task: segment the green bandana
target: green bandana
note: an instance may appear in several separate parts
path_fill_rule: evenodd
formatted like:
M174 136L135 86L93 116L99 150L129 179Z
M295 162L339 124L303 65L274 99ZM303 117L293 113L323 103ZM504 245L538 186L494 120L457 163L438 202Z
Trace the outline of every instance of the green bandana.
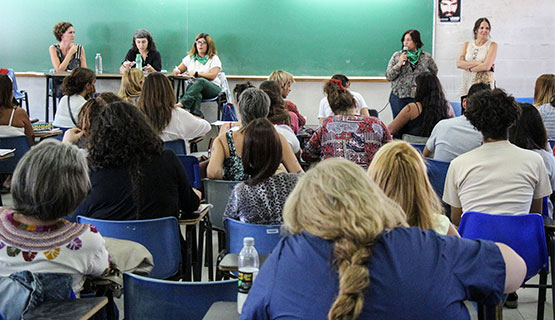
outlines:
M413 65L415 65L418 61L419 57L421 53L421 48L420 48L416 51L407 51L407 57L409 62Z
M206 55L202 58L197 54L195 54L193 58L193 60L197 60L198 61L204 65L206 64L206 63L209 59L208 55Z

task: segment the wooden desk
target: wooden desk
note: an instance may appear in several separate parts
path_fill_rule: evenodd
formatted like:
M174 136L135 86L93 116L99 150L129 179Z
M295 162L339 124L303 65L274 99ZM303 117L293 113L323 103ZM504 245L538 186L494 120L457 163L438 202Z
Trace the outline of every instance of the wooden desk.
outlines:
M184 279L189 282L192 278L195 281L201 281L203 261L203 247L204 243L203 238L206 232L205 223L202 222L208 218L207 214L213 206L210 204L201 204L199 208L195 213L199 216L193 219L183 219L179 220L179 224L185 226L186 230L185 241L186 239L186 253L184 271ZM196 226L199 225L198 243L197 245L196 230ZM207 248L208 246L208 234L207 236ZM193 273L191 278L191 269ZM193 256L196 259L193 261Z
M203 318L203 320L234 320L239 319L239 315L237 312L237 301L219 301L212 304L212 305Z
M238 256L240 256L236 253L230 253L225 255L225 256L220 263L218 267L220 271L238 271ZM269 255L267 254L260 254L259 257L259 265L262 266Z
M59 135L63 133L64 132L60 129L55 129L51 130L39 131L34 131L34 134L35 138L39 138L40 140L51 137Z
M14 156L14 152L9 152L11 153L8 153L4 155L0 155L0 160L3 160Z
M41 304L30 312L24 315L23 319L62 320L89 319L108 303L108 297L93 297L91 298L87 298L64 301L49 301Z

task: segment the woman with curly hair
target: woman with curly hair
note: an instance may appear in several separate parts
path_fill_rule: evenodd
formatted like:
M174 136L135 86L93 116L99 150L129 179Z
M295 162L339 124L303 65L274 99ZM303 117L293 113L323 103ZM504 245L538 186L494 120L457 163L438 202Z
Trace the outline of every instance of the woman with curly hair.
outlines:
M426 165L420 153L407 142L397 140L389 143L380 148L374 157L367 173L380 187L386 195L400 205L404 211L409 225L419 227L424 230L431 229L443 235L458 235L458 233L444 214L443 204L435 192L428 178Z
M521 113L521 109L512 96L508 96L502 89L494 89L493 91L483 90L469 97L465 115L472 125L483 134L483 145L452 160L446 178L443 200L451 206L451 219L457 226L464 211L475 211L493 214L515 214L542 213L542 198L552 193L550 182L542 157L534 151L522 149L512 144L508 140L509 129L518 119Z
M91 95L96 92L95 84L96 82L96 75L92 70L85 68L78 67L74 69L70 75L64 78L62 85L64 96L60 99L53 123L54 126L64 128L74 128L77 124L77 117L82 106Z
M429 137L435 125L441 120L454 117L454 113L450 105L446 99L440 82L436 75L430 72L424 72L417 76L415 80L416 87L415 102L407 104L389 125L388 127L394 138L402 138L403 134L407 134L415 136Z
M511 292L520 286L526 272L525 262L505 244L441 236L431 230L408 228L403 211L395 202L387 197L359 166L343 159L326 159L306 173L300 180L286 202L283 215L284 227L289 234L277 244L258 275L242 310L242 319L275 319L293 316L300 319L470 319L464 300L475 300L487 304L498 304L503 292Z
M53 33L56 39L60 43L49 46L49 51L52 64L55 72L70 72L77 67L87 68L85 49L80 45L74 43L75 34L75 30L73 26L70 22L59 22L54 26Z
M91 168L90 177L92 187L87 197L73 215L82 215L95 218L111 220L126 220L158 218L168 216L191 216L198 207L199 199L191 187L183 167L173 151L163 150L162 141L154 131L143 114L133 105L123 102L114 102L105 107L92 122L86 143L88 151L88 158Z

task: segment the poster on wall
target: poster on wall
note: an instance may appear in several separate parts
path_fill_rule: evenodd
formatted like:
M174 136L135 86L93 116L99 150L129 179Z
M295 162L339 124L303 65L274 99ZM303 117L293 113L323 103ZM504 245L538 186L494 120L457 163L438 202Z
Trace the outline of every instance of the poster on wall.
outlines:
M461 9L461 0L438 0L438 13L440 22L461 22L461 17L460 13Z

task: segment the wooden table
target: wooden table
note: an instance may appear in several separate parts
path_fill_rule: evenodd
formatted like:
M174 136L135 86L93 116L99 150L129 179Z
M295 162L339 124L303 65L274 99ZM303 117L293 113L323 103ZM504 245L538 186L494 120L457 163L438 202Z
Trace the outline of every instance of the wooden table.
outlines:
M3 160L14 156L14 152L12 152L2 155L0 155L0 160Z
M219 301L212 304L212 305L203 318L203 320L234 320L239 319L239 315L237 312L237 302L227 301Z
M71 320L80 319L82 320L89 319L105 306L108 302L108 297L93 297L91 298L87 298L63 301L50 301L42 303L30 312L24 315L23 319L64 320Z
M220 263L218 267L220 271L238 271L238 256L240 256L236 253L230 253L225 255L225 256ZM270 255L266 254L260 254L259 257L259 265L262 266L265 261L268 257Z
M193 219L183 219L179 220L179 224L185 226L186 230L185 241L186 239L186 253L184 271L184 279L189 282L192 278L195 281L201 281L203 261L203 243L204 245L203 237L206 233L207 248L211 249L211 241L212 235L206 231L206 225L205 221L209 218L207 214L213 206L210 204L201 204L200 208L194 213L198 214L198 217ZM197 224L199 227L198 244L197 246L196 229ZM213 276L213 271L211 267L211 261L209 261L210 265L209 272L212 271L212 278ZM209 255L209 257L212 257L211 251ZM191 269L193 273L191 278ZM196 259L193 261L193 256Z
M54 130L35 131L34 130L34 134L35 138L39 138L40 140L51 137L59 135L63 133L64 132L60 129L52 129Z

